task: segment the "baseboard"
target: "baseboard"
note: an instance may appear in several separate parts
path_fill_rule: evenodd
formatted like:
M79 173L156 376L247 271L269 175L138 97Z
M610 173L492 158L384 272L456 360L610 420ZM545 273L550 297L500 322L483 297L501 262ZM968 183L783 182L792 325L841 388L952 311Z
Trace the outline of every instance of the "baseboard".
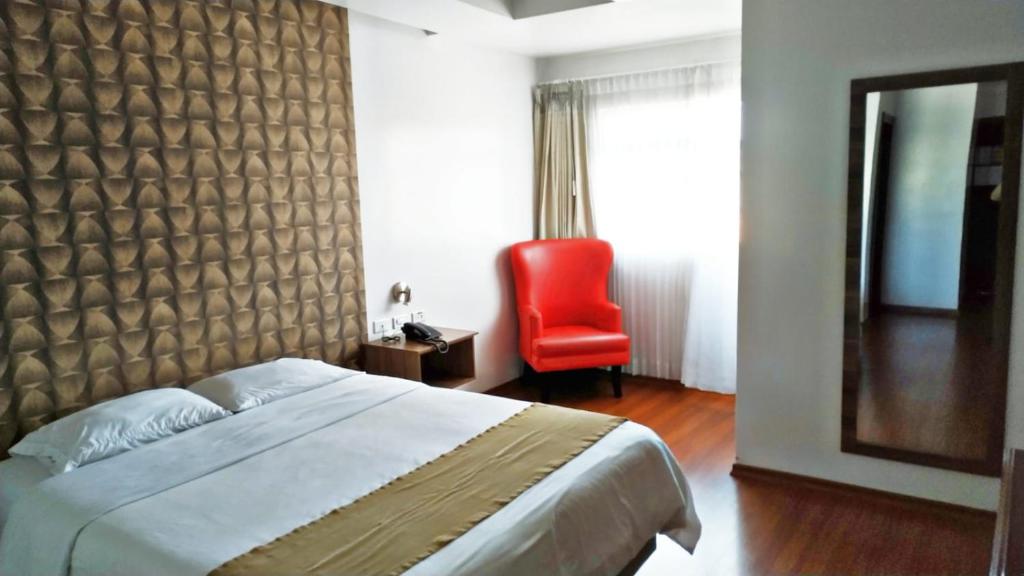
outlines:
M954 309L927 307L881 304L881 311L900 314L915 315L949 318L955 318L959 317L959 309Z
M731 474L734 478L770 481L779 483L798 484L815 489L855 494L918 509L994 521L996 516L994 511L975 508L918 497L899 494L866 487L786 472L737 463L732 464Z
M502 396L501 392L505 392L507 393L513 390L521 389L523 385L522 379L518 377L493 387L482 393Z

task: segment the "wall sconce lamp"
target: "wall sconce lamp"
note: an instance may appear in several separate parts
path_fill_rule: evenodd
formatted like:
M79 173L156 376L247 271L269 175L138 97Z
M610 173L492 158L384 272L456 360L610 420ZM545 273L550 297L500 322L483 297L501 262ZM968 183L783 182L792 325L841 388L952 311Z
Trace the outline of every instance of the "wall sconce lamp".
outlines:
M411 298L411 288L406 282L397 282L392 286L391 293L394 301L406 305L410 304Z

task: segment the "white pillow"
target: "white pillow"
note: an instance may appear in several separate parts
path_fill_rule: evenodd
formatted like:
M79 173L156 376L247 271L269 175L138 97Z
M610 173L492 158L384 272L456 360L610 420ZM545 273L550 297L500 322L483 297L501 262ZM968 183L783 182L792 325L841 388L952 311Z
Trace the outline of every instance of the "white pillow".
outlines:
M32 432L10 449L10 453L32 457L44 464L52 474L58 474L113 456L186 430L230 415L231 413L195 394L179 388L166 388L138 392L95 405L54 421Z
M237 412L253 408L286 397L331 383L361 373L332 365L320 361L294 358L283 358L274 361L233 370L201 380L190 386L188 390L206 398L225 409Z

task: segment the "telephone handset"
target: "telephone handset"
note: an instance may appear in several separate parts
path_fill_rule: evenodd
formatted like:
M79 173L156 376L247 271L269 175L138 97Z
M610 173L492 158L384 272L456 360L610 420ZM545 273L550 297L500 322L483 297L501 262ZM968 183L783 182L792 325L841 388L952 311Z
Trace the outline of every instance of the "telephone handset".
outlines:
M437 351L443 354L448 351L448 343L442 339L442 333L436 329L423 323L415 322L407 322L402 327L402 331L408 339L422 341L433 345Z

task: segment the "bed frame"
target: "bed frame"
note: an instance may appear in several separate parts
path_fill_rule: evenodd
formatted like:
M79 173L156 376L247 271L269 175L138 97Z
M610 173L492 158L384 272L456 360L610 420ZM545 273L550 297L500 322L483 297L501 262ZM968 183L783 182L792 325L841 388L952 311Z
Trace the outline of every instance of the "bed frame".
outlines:
M632 576L636 574L649 557L653 554L656 549L656 536L648 540L633 559L619 572L619 576Z

